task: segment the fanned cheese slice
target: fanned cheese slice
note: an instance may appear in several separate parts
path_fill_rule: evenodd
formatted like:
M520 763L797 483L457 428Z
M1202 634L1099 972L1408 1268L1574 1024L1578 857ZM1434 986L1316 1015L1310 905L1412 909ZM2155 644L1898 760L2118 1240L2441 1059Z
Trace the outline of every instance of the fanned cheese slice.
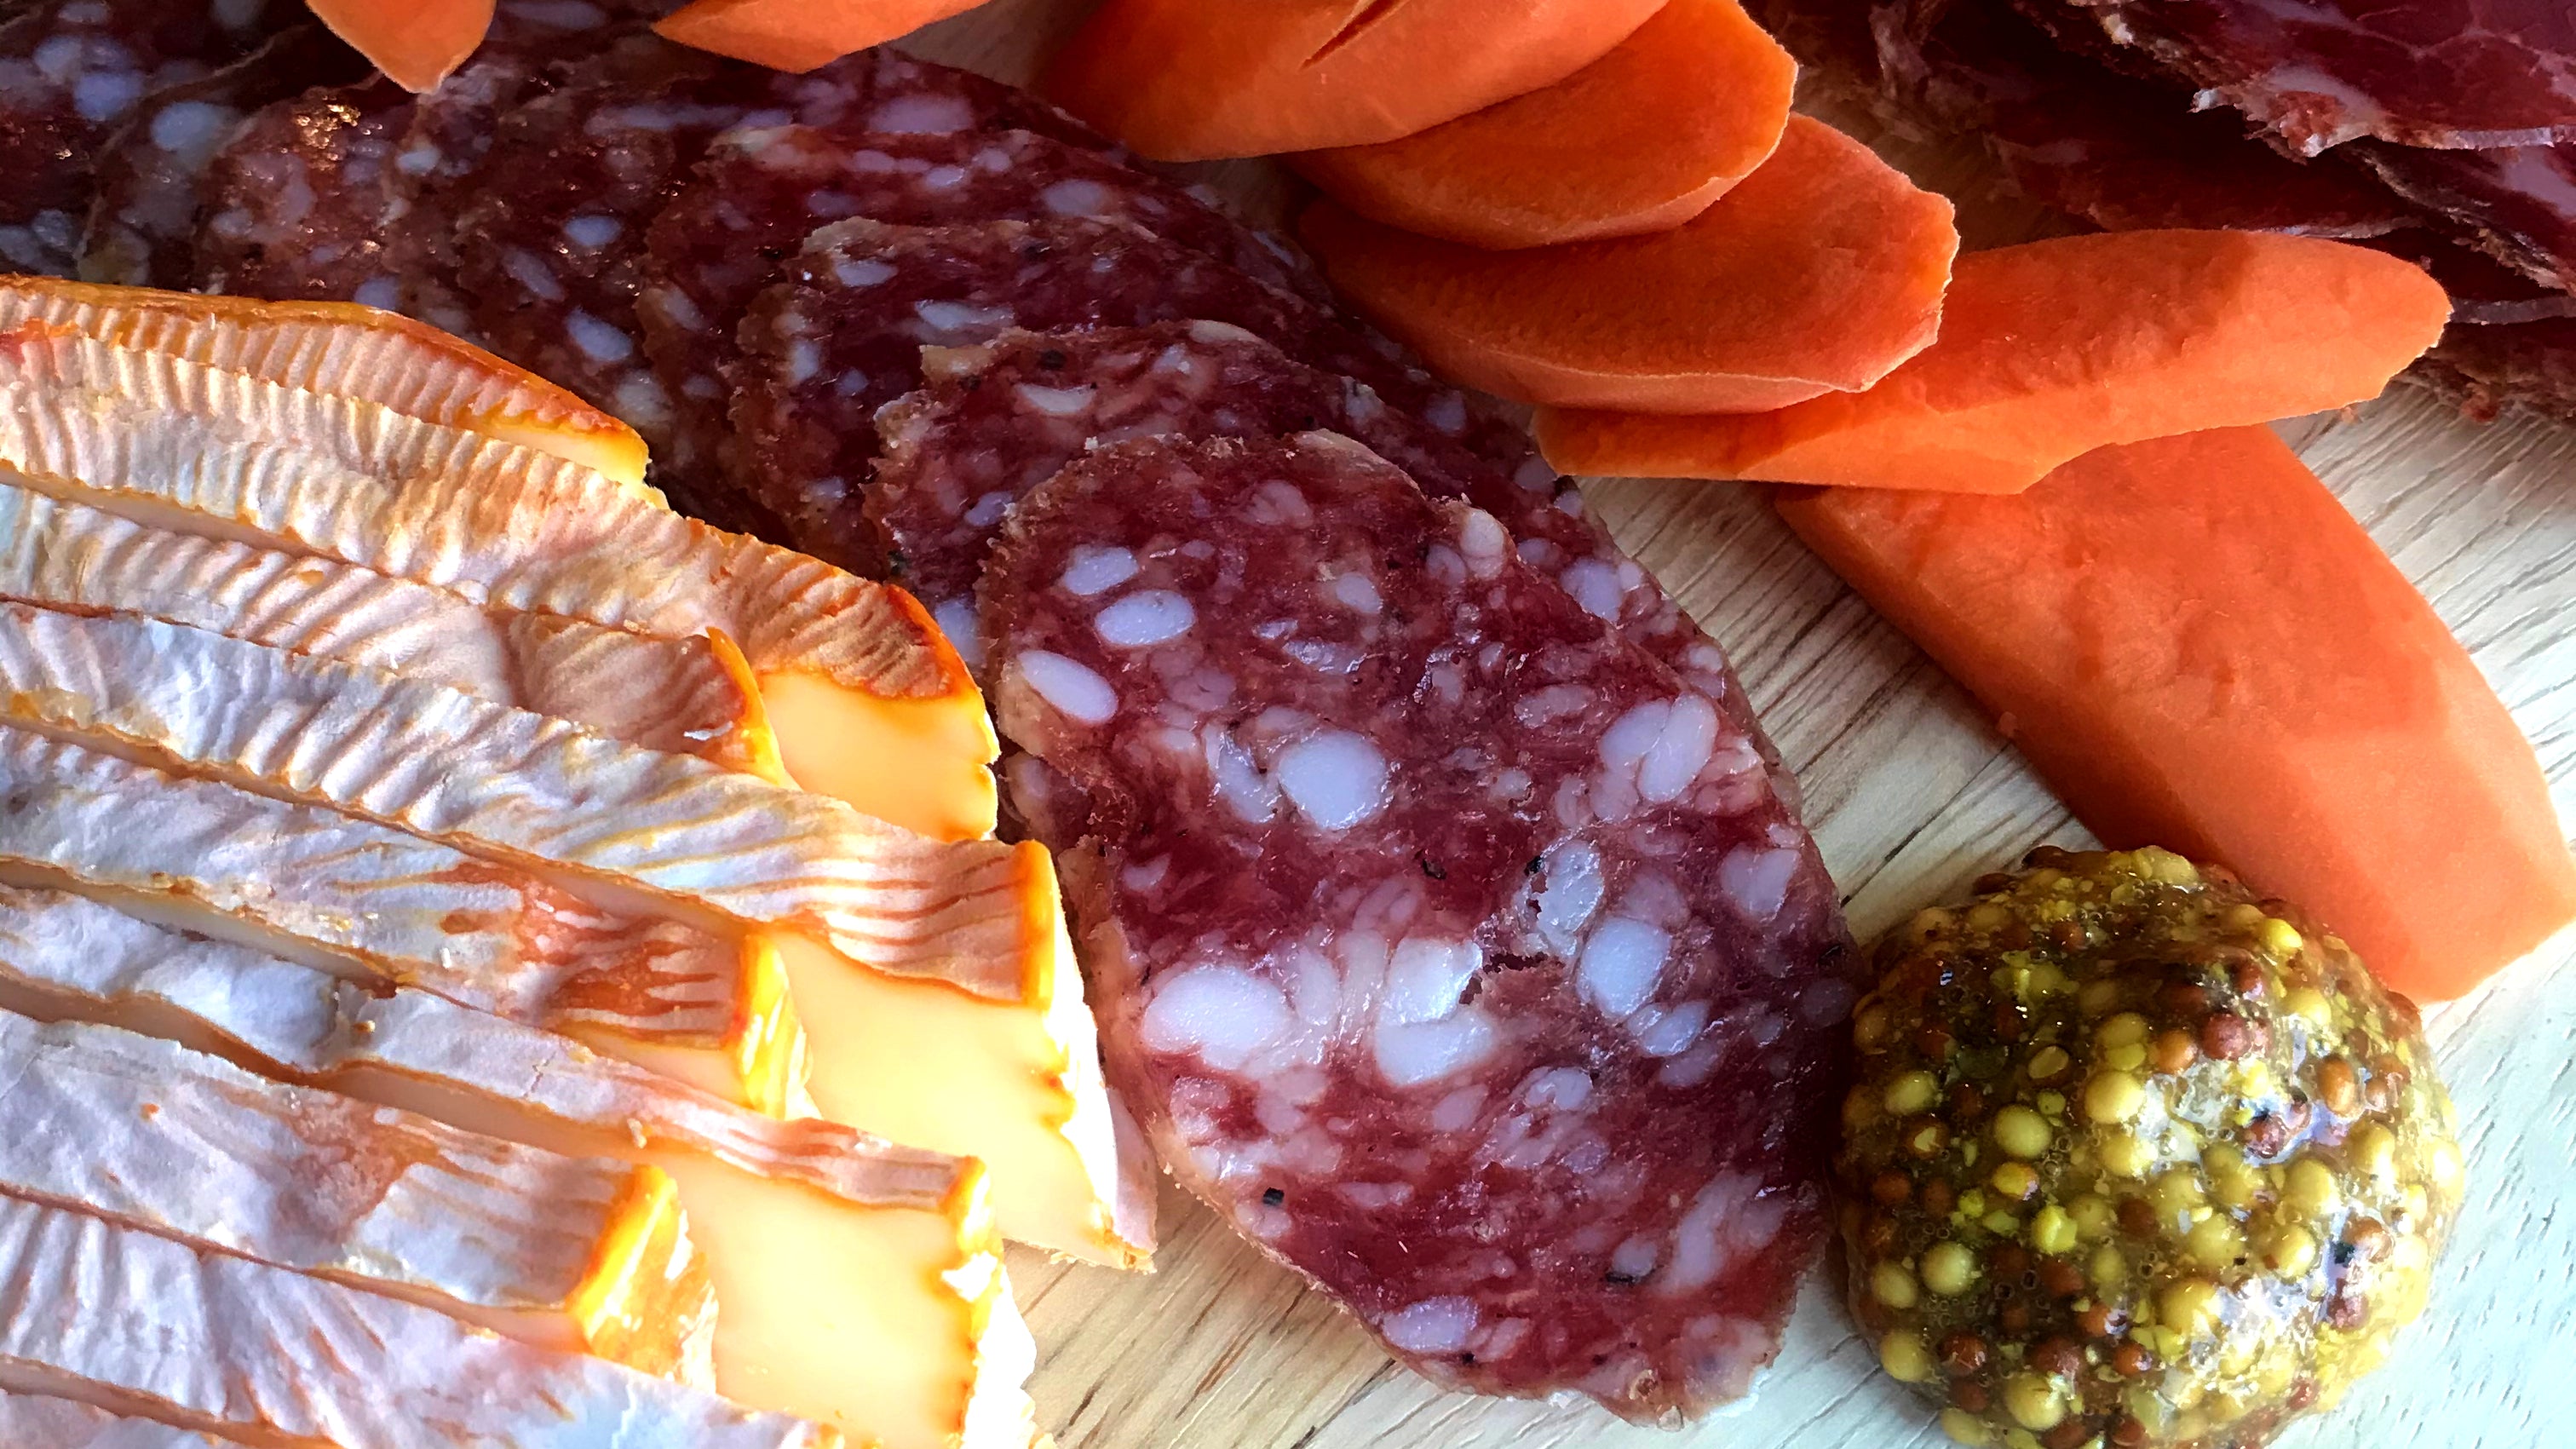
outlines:
M382 671L287 653L149 619L80 616L0 602L0 720L48 733L76 735L283 798L315 802L518 866L651 896L669 908L705 911L739 926L807 932L855 962L892 976L936 979L999 1001L1019 1001L1053 958L1044 918L1055 902L1043 847L986 840L936 841L890 825L839 801L725 770L698 758L636 748L569 723Z
M593 1053L568 1040L406 989L381 998L314 970L228 943L180 936L75 895L0 888L0 1003L35 1016L107 1022L229 1057L248 1069L420 1113L478 1133L574 1155L610 1156L669 1172L714 1279L719 1308L715 1353L718 1388L731 1397L844 1425L859 1443L880 1437L889 1449L1021 1449L1034 1432L1023 1384L1035 1354L1002 1275L980 1171L954 1157L896 1147L822 1120L774 1121Z
M74 1396L194 1427L287 1445L375 1449L841 1449L840 1433L787 1415L743 1409L709 1394L586 1355L561 1353L494 1336L430 1309L156 1236L66 1209L0 1198L0 1302L45 1306L0 1316L0 1369L19 1387Z
M0 330L28 323L51 324L122 347L163 353L311 392L361 399L409 416L483 434L581 463L623 483L640 486L647 470L646 446L634 430L561 388L438 329L398 314L351 303L281 301L118 288L26 276L0 277Z
M648 748L699 755L720 766L783 782L785 775L761 700L730 642L717 638L661 639L558 616L479 607L454 594L326 559L148 527L111 513L0 483L0 597L78 613L127 612L203 629L265 646L391 670L542 714L554 715Z
M238 1441L113 1414L84 1403L58 1398L0 1390L0 1444L26 1449L242 1449Z
M881 818L943 840L982 837L994 826L996 736L964 665L921 607L902 591L856 578L803 555L697 524L563 460L342 397L324 396L32 324L0 335L0 466L39 490L82 499L161 527L246 537L447 589L484 605L554 614L671 638L721 632L738 644L766 699L788 771L799 781Z
M0 725L0 881L70 888L177 927L236 940L362 981L413 987L510 1018L562 1031L772 1114L800 1105L805 1044L772 954L681 922L604 910L536 877L397 831L204 780L182 778L78 745Z
M545 1348L596 1354L652 1374L711 1388L715 1298L668 1177L657 1169L515 1146L325 1092L265 1081L208 1054L108 1027L67 1022L47 1025L0 1012L0 1194L70 1207L150 1232L408 1299Z

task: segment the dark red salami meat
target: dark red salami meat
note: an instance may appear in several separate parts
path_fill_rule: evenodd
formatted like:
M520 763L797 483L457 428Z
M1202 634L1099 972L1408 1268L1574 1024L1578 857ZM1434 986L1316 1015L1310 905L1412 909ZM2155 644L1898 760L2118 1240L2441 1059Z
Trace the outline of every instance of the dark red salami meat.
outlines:
M41 6L0 24L0 179L0 266L17 271L72 277L94 194L94 166L99 148L155 93L201 79L247 54L302 11L289 0L66 0Z
M1094 134L1037 99L990 80L883 51L862 52L807 74L787 75L662 43L648 36L601 53L557 91L507 114L491 151L454 189L472 194L455 227L462 285L483 338L494 350L617 413L659 447L671 435L672 405L644 354L634 301L641 286L646 229L717 135L735 127L799 123L916 133L1017 126L1087 140Z
M316 90L262 109L241 126L207 168L190 282L198 290L289 300L353 300L389 308L401 308L404 292L397 260L389 254L390 210L387 187L410 97L380 77L361 86Z
M1355 438L1408 473L1431 497L1464 499L1494 515L1514 534L1522 559L1713 699L1749 734L1759 728L1722 655L1644 569L1619 550L1571 483L1538 461L1509 474L1349 378L1300 365L1260 338L1222 323L1197 321L1052 334L1011 333L984 347L940 351L927 356L928 384L877 414L882 445L868 504L901 580L933 613L972 663L980 656L973 599L986 555L1010 504L1094 447L1148 437L1277 437L1323 428Z
M2034 9L2052 9L2167 68L2183 85L2245 112L2307 155L2364 135L2420 147L2488 147L2576 141L2576 8L2560 0L2024 0Z
M1405 1360L1441 1383L1518 1396L1581 1391L1629 1418L1656 1421L1741 1395L1769 1358L1825 1228L1819 1176L1859 965L1844 938L1832 887L1797 816L1775 795L1752 739L1519 559L1503 526L1463 504L1430 502L1401 473L1345 439L1313 433L1287 443L1124 444L1067 469L1020 504L987 576L984 610L1003 730L1086 792L1091 837L1064 857L1110 1074L1178 1177L1266 1250L1319 1282Z
M2485 251L2532 278L2560 291L2576 291L2576 144L2475 150L2432 150L2358 141L2343 151L2371 168L2393 191L2449 220Z
M1191 194L1096 152L1025 131L902 135L786 125L721 136L689 185L663 210L648 232L646 282L638 304L647 351L676 403L680 421L673 440L684 476L702 471L692 461L721 449L732 432L725 402L737 328L752 300L779 277L808 234L820 226L856 216L910 226L1071 215L1129 221L1276 285L1328 299L1323 283L1283 245L1226 216Z
M1477 412L1463 396L1407 362L1385 339L1211 258L1126 223L1066 217L923 229L852 219L815 232L783 281L762 294L742 324L733 414L752 501L784 523L793 546L847 567L880 572L875 532L861 512L876 446L875 413L921 381L920 348L982 344L1013 328L1041 331L1202 319L1223 322L1260 335L1303 363L1363 381L1390 405L1408 410L1487 457L1519 465L1532 456L1526 436Z
M96 193L81 250L80 275L92 282L177 289L190 287L206 176L234 132L253 111L297 97L309 88L359 82L371 69L359 55L316 24L286 30L252 54L199 81L155 93L102 149L97 166Z

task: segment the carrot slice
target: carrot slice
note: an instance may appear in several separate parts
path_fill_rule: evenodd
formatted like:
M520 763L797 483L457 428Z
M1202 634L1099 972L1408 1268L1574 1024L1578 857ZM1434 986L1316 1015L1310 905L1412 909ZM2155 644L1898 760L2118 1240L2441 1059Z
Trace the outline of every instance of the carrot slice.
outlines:
M1797 64L1734 0L1672 0L1620 47L1564 81L1405 138L1377 145L1308 152L1289 158L1293 167L1354 213L1407 230L1489 249L1512 249L1671 230L1702 212L1760 165L1778 144L1790 110Z
M2429 1000L2458 996L2576 919L2576 871L2533 750L2459 643L2346 510L2267 427L2239 427L2093 450L2017 498L1845 489L1784 489L1777 511L1830 566L2000 717L2002 727L2089 829L2116 848L2153 843L2231 865L2260 889L2305 905L2343 935L2390 987Z
M2416 266L2375 250L2310 237L2223 231L2142 231L2061 238L1959 257L1936 344L1863 394L1818 398L1764 417L1678 419L1586 413L1542 413L1536 428L1549 461L1568 472L2013 493L2094 447L2294 416L2370 399L2439 337L2450 312L2444 290Z
M1181 160L1250 156L1393 140L1555 83L1600 59L1636 31L1664 0L1107 0L1055 59L1038 84L1043 94L1152 159Z
M788 72L809 72L845 55L903 36L920 27L975 7L983 0L695 0L652 26L661 36L677 43Z
M326 27L404 89L419 94L433 89L458 67L481 43L494 17L494 0L308 0L309 9Z
M1300 231L1333 280L1365 312L1456 380L1525 402L1660 412L1746 411L1780 407L1835 389L1863 389L1933 341L1956 241L1949 202L1914 186L1856 141L1813 119L1792 117L1773 156L1724 198L1681 228L1655 235L1495 253L1385 227L1327 201L1307 210Z

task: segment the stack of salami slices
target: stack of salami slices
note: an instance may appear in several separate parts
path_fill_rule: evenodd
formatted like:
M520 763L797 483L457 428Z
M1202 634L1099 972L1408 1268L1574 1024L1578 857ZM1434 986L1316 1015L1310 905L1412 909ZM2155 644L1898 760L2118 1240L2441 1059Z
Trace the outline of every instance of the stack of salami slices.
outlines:
M624 16L505 0L491 43L438 91L414 99L371 82L273 100L207 137L152 245L90 249L84 267L118 281L379 303L437 322L573 389L651 440L658 483L691 512L913 588L981 677L1007 736L1005 825L1058 851L1114 1090L1178 1177L1254 1241L1333 1292L1395 1353L1443 1382L1504 1394L1585 1393L1632 1419L1666 1420L1742 1394L1768 1360L1825 1229L1820 1181L1842 1025L1862 978L1794 792L1722 656L1510 424L1339 311L1307 262L1020 91L881 51L791 77L667 46Z

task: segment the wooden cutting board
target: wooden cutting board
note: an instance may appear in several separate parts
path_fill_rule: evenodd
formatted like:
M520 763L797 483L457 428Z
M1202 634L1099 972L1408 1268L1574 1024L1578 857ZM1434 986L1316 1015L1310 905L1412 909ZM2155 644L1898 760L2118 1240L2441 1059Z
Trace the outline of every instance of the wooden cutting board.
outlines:
M1633 1445L1645 1449L1890 1449L1947 1443L1920 1404L1879 1375L1822 1269L1807 1283L1783 1353L1750 1401L1679 1434L1629 1427L1594 1407L1498 1401L1438 1391L1393 1365L1326 1300L1259 1255L1192 1200L1167 1187L1156 1273L1132 1277L1016 1252L1010 1270L1042 1351L1033 1385L1044 1421L1068 1449L1566 1449ZM1621 539L1727 649L1805 791L1808 816L1859 936L1872 935L2041 843L2092 843L1968 697L1807 554L1748 487L1587 479L1586 491ZM2431 1034L2462 1115L2472 1191L2425 1316L2337 1412L2285 1434L2282 1449L2379 1444L2445 1449L2527 1449L2566 1443L2576 1418L2576 941L2563 938L2467 1000L2427 1011ZM2362 409L2284 424L2284 430L2466 643L2539 749L2563 820L2576 822L2576 427L2522 419L2474 425L2429 395L2404 386ZM998 0L909 41L915 51L1019 82L1089 8L1084 0ZM2040 212L1994 194L1992 176L1968 148L1912 146L1858 115L1828 114L1959 205L1968 246L2023 240L2049 228ZM1284 172L1254 161L1209 168L1206 180L1254 215L1277 216L1294 197Z

